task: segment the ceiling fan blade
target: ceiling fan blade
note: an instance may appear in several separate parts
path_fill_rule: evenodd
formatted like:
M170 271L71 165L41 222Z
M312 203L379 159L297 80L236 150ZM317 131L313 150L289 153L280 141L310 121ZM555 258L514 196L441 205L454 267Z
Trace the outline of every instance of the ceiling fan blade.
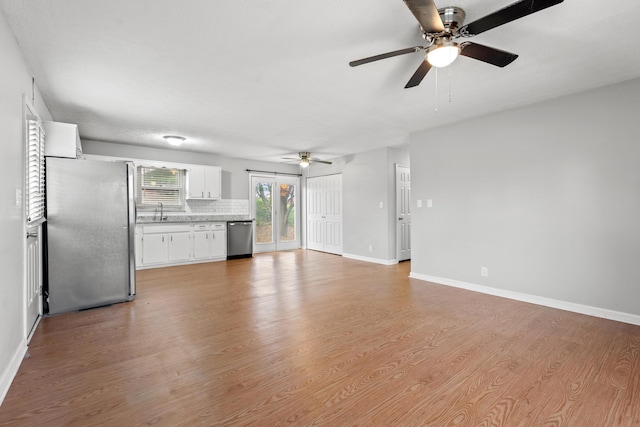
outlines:
M333 163L329 161L327 161L316 159L311 159L309 160L313 163L320 163L327 164L331 165Z
M444 31L444 27L437 8L432 0L404 0L405 3L417 20L424 31L428 33L436 33Z
M405 88L410 88L419 85L431 68L431 66L425 58L408 82L405 86Z
M465 25L459 30L459 34L464 37L470 37L507 23L563 2L565 0L522 0L505 7L477 20Z
M416 52L424 48L420 46L414 46L416 47L407 48L395 51L385 53L369 57L354 61L349 62L349 66L353 67L384 59L396 56L412 53Z
M490 64L500 67L504 67L514 61L519 55L483 45L470 42L464 42L459 45L461 49L460 55L466 56Z

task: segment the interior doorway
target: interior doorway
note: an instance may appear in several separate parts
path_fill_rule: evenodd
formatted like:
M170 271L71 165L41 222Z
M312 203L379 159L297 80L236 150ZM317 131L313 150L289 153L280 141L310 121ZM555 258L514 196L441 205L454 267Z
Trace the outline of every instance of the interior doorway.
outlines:
M250 180L253 200L251 204L252 215L255 219L254 246L254 252L264 252L282 250L296 249L300 247L300 240L299 177L271 176L252 175Z

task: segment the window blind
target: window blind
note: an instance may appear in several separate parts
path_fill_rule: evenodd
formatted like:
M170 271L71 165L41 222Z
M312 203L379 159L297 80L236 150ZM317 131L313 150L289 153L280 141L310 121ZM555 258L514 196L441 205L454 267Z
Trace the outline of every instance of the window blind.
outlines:
M40 221L44 218L45 208L45 167L44 156L45 134L40 121L36 118L30 116L27 120L27 160L26 171L27 175L26 180L26 209L27 223L30 224Z
M137 170L138 202L138 207L156 207L160 202L165 208L184 209L185 201L185 183L186 171L183 169L174 169L138 166Z

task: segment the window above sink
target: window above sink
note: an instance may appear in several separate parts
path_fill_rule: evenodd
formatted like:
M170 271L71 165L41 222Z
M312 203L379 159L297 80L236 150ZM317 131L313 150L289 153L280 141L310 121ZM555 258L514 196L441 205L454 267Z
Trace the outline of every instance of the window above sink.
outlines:
M164 211L185 211L186 185L186 169L146 166L137 166L137 208L144 211L151 211L157 209L158 206L162 206Z

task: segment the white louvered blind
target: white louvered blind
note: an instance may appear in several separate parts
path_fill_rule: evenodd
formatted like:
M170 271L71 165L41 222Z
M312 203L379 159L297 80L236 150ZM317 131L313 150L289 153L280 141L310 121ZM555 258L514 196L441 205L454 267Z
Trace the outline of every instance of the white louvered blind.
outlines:
M40 121L37 118L29 116L27 120L27 142L26 189L26 209L27 223L30 224L36 223L44 218L45 206L45 167L44 156L45 134Z
M137 203L140 208L155 208L160 202L165 209L175 209L180 210L184 209L185 203L185 192L186 170L182 169L175 169L137 166L137 174L138 198Z

